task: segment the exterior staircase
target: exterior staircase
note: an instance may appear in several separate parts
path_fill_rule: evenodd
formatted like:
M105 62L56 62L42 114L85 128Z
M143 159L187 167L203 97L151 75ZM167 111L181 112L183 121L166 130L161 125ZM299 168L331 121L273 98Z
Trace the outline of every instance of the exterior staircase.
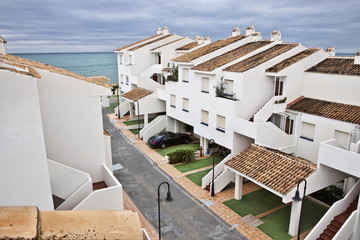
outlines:
M318 240L328 240L333 239L333 238L349 217L352 213L352 212L356 210L357 208L359 197L358 195L344 212L334 217L334 218L323 232L317 239Z

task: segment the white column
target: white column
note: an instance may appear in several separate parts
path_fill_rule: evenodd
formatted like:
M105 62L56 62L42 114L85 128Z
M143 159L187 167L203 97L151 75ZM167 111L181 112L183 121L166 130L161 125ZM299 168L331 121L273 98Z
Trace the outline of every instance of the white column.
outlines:
M134 115L134 109L133 111L134 103L130 103L130 119L132 119Z
M356 183L356 179L353 177L348 177L345 182L344 190L345 196L348 193L355 184Z
M203 146L204 152L205 155L208 151L208 139L204 138L205 141L203 142L204 144Z
M148 126L148 113L144 113L144 128L147 124Z
M302 201L293 201L292 203L290 220L289 229L288 233L292 236L296 236L298 232L299 221L300 219L301 205Z
M237 200L241 200L242 198L243 181L243 177L238 174L236 174L235 181L235 199Z

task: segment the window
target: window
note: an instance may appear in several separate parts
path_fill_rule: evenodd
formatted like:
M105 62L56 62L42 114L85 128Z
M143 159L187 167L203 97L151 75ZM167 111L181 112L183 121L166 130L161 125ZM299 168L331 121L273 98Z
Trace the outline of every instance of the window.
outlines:
M186 112L190 111L189 110L189 99L185 98L183 98L183 103L182 110Z
M123 65L123 55L119 55L119 64L122 65Z
M283 95L283 89L284 81L283 79L279 77L275 77L275 96L279 96Z
M300 138L311 141L315 141L314 140L315 124L308 123L306 122L302 122L301 127L301 131Z
M286 117L285 123L285 127L284 131L288 134L290 135L294 133L293 132L294 120L292 119L289 118L291 117Z
M203 77L202 76L201 85L201 92L208 93L209 93L209 78Z
M120 75L120 81L122 85L123 83L123 74Z
M126 74L126 78L125 76L126 80L126 85L129 85L129 78Z
M184 68L182 72L182 76L183 74L182 78L183 80L181 81L188 83L189 81L189 69L185 68Z
M176 108L176 96L171 94L170 97L170 106L174 108Z
M132 65L132 55L129 55L129 65Z
M226 97L234 97L234 81L232 80L225 79L225 89L224 93Z
M161 64L161 54L160 53L156 53L156 61L155 59L156 63L157 64Z
M201 124L208 126L209 112L204 110L201 110Z
M225 132L225 117L220 115L217 115L217 126L216 130L223 132Z

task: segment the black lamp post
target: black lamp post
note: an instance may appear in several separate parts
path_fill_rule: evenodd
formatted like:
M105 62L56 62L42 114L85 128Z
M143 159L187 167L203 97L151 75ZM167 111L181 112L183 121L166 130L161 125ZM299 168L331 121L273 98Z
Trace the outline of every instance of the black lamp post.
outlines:
M170 186L168 182L163 182L159 184L158 189L158 199L157 197L158 205L158 219L159 235L159 240L161 240L161 231L160 214L160 188L162 184L167 184L168 188L167 196L164 200L167 202L172 202L174 199L171 197Z
M300 215L299 222L297 238L297 240L300 240L300 232L302 212L303 204L305 196L307 184L307 181L304 179L300 179L297 184L297 189L294 197L292 198L293 200L298 202L301 201ZM303 198L300 197L299 188L299 186L302 181L306 182L305 183L304 188Z
M138 115L138 135L140 139L140 126L139 111L139 104L138 100L135 100L134 103L136 102L137 104L137 108L138 112L137 117Z
M120 119L120 108L119 93L119 86L117 89L117 95L118 109L118 119Z
M214 193L214 172L215 160L214 156L215 150L215 143L214 139L210 139L208 143L209 145L212 144L213 144L213 153L212 151L213 161L212 176L211 194L212 198L215 194Z

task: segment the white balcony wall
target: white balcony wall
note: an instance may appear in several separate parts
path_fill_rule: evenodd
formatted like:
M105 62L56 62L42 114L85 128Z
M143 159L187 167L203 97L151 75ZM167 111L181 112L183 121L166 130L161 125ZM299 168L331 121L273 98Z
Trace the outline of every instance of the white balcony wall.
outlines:
M165 102L158 99L156 95L156 92L154 92L149 95L143 98L138 100L138 103L140 104L135 103L135 114L138 114L138 105L139 107L139 113L140 115L152 113L164 112L166 110L165 106Z
M335 140L334 139L320 143L319 152L319 163L344 172L356 177L360 179L360 154L343 149L342 146Z
M162 131L166 128L166 115L161 115L163 116L159 116L156 118L142 129L140 131L140 138L142 138L144 142L148 142L146 141L152 136Z
M161 84L155 81L149 77L145 77L141 76L142 77L139 77L138 85L136 86L153 91L157 91L157 89L165 89L165 85L161 85Z
M105 158L105 162L106 166L110 169L112 169L112 158L111 141L111 136L104 135L105 155L106 155Z
M50 181L47 163L47 159L41 115L41 110L39 106L39 101L37 85L37 79L29 76L5 70L1 70L0 91L0 166L1 171L0 178L0 189L1 193L0 202L0 206L13 206L34 205L38 206L40 210L45 211L53 210Z
M114 176L111 171L107 168L105 164L102 165L103 176L103 180L106 184L108 188L101 189L94 191L75 207L74 210L123 210L122 186Z
M265 122L270 118L273 113L284 112L286 108L285 104L275 104L275 102L284 98L284 96L274 96L254 115L254 122L257 123L261 123Z

